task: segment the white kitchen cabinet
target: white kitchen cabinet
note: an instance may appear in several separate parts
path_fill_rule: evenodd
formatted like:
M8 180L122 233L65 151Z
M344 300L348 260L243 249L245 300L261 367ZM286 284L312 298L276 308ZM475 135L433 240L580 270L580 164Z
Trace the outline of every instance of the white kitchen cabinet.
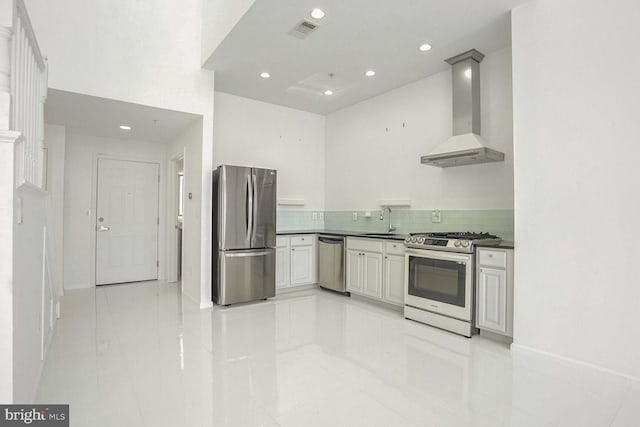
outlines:
M481 329L509 337L513 337L513 250L493 248L478 248L476 292L476 326Z
M303 246L292 246L290 252L290 282L292 286L313 283L314 251L313 246L311 244Z
M363 293L363 280L364 260L362 257L363 253L358 250L347 250L347 266L346 287L347 291L357 293Z
M404 293L405 257L402 255L397 255L390 254L385 255L384 266L385 275L384 286L384 299L399 305L404 305Z
M290 272L289 237L277 237L276 242L276 289L281 289L289 286L290 279L289 278Z
M404 270L405 266L404 253L404 245L398 241L391 242L386 240L365 238L347 238L347 290L350 292L394 304L399 305L404 305Z
M379 299L382 299L382 284L383 256L381 253L367 252L363 252L363 257L364 261L363 268L363 293L368 296Z
M384 290L384 299L388 302L402 306L404 305L404 297L405 291L404 287L405 267L405 247L403 243L399 241L388 241L385 243L384 276L383 288Z
M298 286L313 284L317 282L317 236L313 234L305 234L303 235L278 236L276 244L276 289L280 290L284 290Z

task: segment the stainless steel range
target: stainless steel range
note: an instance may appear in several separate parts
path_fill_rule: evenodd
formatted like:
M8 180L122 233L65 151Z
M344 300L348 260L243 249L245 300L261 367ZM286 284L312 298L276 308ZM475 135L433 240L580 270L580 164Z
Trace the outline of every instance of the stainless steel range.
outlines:
M404 317L454 332L469 337L477 332L474 322L473 296L474 290L474 254L476 245L498 245L503 241L499 237L486 233L453 232L449 233L418 233L410 235L405 239L406 253L405 292Z

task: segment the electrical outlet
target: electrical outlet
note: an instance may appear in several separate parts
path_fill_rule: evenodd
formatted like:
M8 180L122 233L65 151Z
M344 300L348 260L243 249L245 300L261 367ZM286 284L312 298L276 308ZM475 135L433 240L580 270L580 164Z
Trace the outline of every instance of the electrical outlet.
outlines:
M441 221L441 211L437 210L433 211L432 210L431 219L432 223L440 223Z
M318 220L318 214L317 212L313 212L312 215L312 220Z
M357 221L358 219L358 214L357 212L353 212L352 217L353 221Z
M319 213L319 218L320 220L324 220L324 213L322 212Z

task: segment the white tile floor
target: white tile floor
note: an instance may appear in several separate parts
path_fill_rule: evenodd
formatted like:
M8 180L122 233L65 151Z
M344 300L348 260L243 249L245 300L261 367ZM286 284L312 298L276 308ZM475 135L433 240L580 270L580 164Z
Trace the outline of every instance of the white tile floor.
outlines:
M42 403L70 403L71 426L172 426L350 426L532 426L622 427L640 425L640 387L636 384L584 369L510 352L507 347L478 336L468 339L403 319L402 314L318 289L248 305L202 311L180 294L175 284L149 282L66 292L62 314L42 377L37 400Z

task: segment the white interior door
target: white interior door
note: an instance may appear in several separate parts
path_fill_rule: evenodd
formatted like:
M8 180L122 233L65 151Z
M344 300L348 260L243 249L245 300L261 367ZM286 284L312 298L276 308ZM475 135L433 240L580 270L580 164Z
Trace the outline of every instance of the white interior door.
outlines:
M96 285L149 280L158 279L158 222L159 164L153 163L106 159L98 159L96 225Z

